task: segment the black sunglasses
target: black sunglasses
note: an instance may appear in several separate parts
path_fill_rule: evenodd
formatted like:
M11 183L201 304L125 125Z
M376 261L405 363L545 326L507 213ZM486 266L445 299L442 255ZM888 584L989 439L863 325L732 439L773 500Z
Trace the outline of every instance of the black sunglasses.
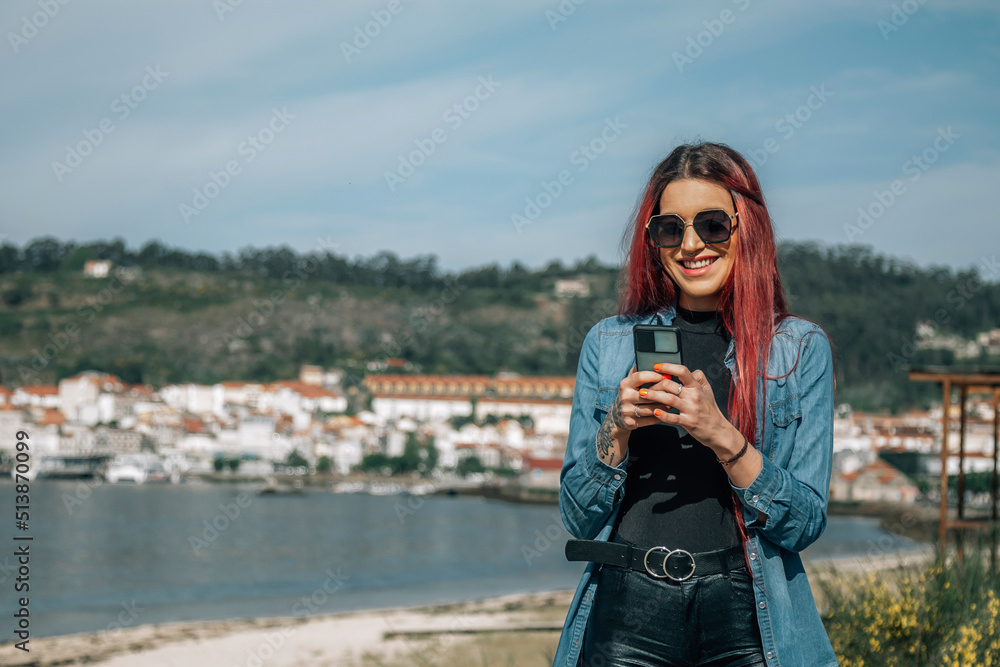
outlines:
M700 238L707 244L717 244L727 241L730 237L733 229L737 229L738 223L733 225L733 219L738 217L739 211L731 215L721 209L703 210L696 214L691 224ZM646 224L646 228L654 245L659 248L671 248L679 246L682 242L687 223L678 214L669 213L652 216Z

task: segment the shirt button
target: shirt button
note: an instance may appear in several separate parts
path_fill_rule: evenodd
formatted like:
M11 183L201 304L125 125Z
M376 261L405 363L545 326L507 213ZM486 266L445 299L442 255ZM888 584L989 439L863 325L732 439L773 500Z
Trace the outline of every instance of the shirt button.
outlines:
M752 496L752 502L756 503L757 502L759 501L759 495L756 494Z
M757 553L753 552L749 555L750 560L755 560L756 558L756 554Z
M621 479L620 475L616 474L614 477L615 480L619 480Z
M762 601L759 603L759 607L762 609L766 608L766 602Z
M773 657L773 652L769 651L768 651L766 655L767 658L770 659Z

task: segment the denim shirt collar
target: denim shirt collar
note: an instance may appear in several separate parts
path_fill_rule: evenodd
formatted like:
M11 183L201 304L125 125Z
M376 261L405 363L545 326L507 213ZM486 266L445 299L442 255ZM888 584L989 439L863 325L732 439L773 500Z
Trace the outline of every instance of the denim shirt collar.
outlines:
M677 299L675 298L673 302L650 316L649 324L668 326L672 325L677 314ZM723 361L731 373L734 373L735 357L735 339L730 337L728 348Z

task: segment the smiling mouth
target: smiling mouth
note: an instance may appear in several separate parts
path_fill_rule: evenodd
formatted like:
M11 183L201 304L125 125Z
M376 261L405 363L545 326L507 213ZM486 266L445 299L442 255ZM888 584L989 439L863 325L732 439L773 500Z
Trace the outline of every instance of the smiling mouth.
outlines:
M698 260L683 260L680 262L686 269L696 269L703 268L708 266L718 259L718 257L709 258Z

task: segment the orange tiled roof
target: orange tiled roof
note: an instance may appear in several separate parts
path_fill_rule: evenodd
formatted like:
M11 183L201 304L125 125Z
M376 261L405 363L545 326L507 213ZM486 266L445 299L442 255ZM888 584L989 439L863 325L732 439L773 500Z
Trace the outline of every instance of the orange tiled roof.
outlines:
M65 421L65 417L59 409L53 408L46 408L42 416L41 424L46 425L62 425Z
M281 388L286 388L304 397L310 398L329 397L335 397L339 394L315 385L306 384L296 380L280 380L274 382L269 385L270 389L275 390Z
M45 395L58 395L59 391L57 385L28 385L20 387L25 393L42 396Z
M526 469L555 470L561 470L563 465L563 459L559 458L537 458L526 454L522 459L522 468Z

